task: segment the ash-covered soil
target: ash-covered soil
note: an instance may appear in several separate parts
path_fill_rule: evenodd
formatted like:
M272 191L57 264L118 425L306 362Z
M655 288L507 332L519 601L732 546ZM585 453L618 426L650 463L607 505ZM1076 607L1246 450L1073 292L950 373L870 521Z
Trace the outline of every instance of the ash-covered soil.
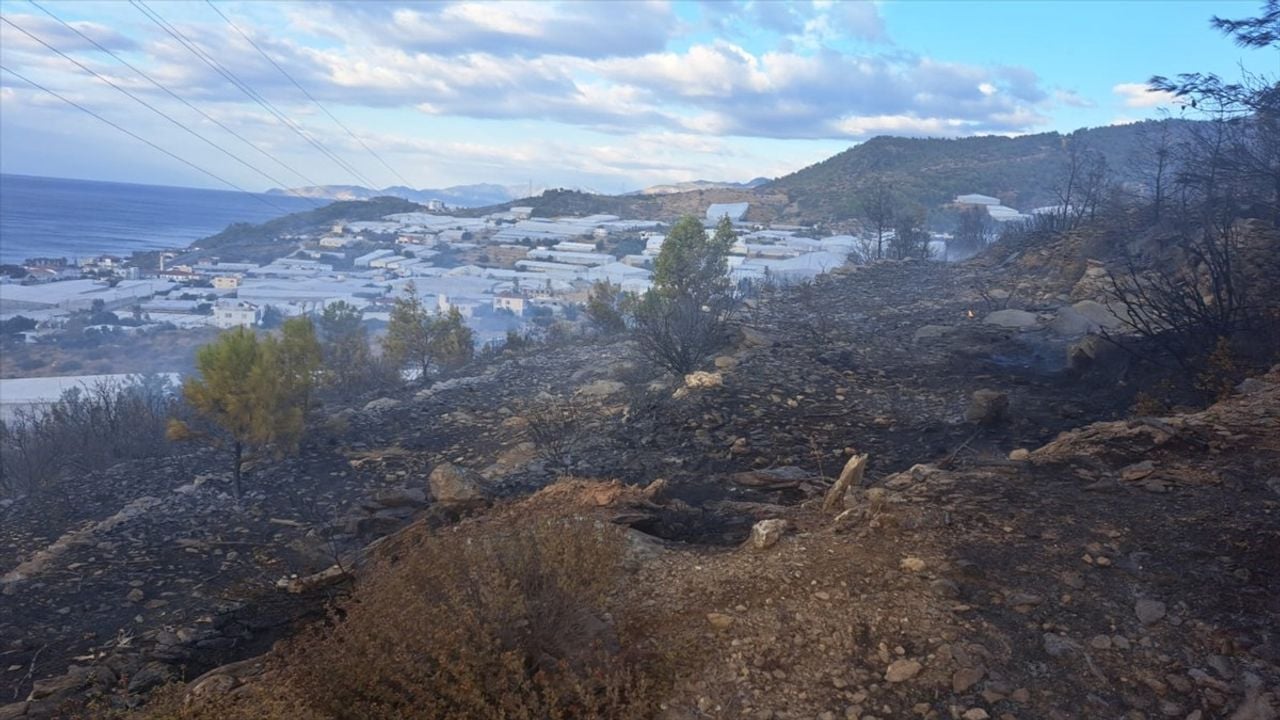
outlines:
M616 480L638 487L665 478L664 502L612 516L665 543L662 561L644 565L630 591L656 605L684 596L655 642L705 642L714 650L697 682L679 688L672 706L710 717L891 717L974 710L1017 717L1228 716L1275 685L1277 517L1275 385L1201 416L1095 427L1051 443L1063 430L1126 416L1135 390L1113 363L1067 363L1078 334L1060 320L1087 287L1017 277L1013 267L957 266L922 263L881 264L752 300L740 335L693 388L646 367L629 341L585 341L503 355L449 378L350 408L326 407L296 459L259 461L246 478L249 495L239 507L226 495L229 460L209 451L105 469L0 510L0 700L24 700L0 710L0 717L48 716L59 704L94 692L132 703L153 686L261 653L344 591L342 583L296 583L326 569L359 563L365 545L414 523L426 530L487 512L436 501L428 475L449 464L501 505L568 475ZM838 523L812 503L854 453L870 453L866 478L849 502L857 510L867 488L888 487L886 505L873 515L855 511ZM785 517L794 531L769 553L736 549L762 517ZM547 407L572 409L571 446L553 454L529 427L547 421ZM902 683L883 680L893 662L919 669ZM708 624L708 611L732 617L726 629ZM1023 459L1008 460L1010 451L1042 447ZM982 389L999 402L974 403Z

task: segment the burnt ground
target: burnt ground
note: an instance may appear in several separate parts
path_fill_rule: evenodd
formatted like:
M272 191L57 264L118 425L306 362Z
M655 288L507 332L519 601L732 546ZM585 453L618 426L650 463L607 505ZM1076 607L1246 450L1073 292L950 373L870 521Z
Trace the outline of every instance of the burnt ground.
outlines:
M764 720L907 718L980 720L1020 718L1151 718L1272 720L1280 707L1280 488L1280 367L1204 412L1096 423L1060 436L1014 461L967 455L948 469L923 464L856 488L828 511L821 499L829 483L799 472L798 503L753 506L755 514L785 522L787 530L771 545L713 546L664 541L635 532L608 610L630 627L628 652L664 658L676 680L663 696L663 720L746 717ZM669 487L567 479L452 526L449 533L475 539L506 533L520 521L548 521L565 528L586 518L645 528L653 518L689 512ZM215 671L186 696L197 703L240 697L238 717L253 717L254 698L301 697L276 664L325 649L309 645ZM366 572L401 573L397 557L421 544L430 524L418 523L399 533Z
M332 595L289 595L276 586L280 579L317 572L424 513L433 524L453 520L453 513L415 501L372 499L389 490L423 490L429 470L444 461L482 472L493 496L522 496L562 473L642 484L666 477L674 503L641 523L651 533L682 542L728 545L742 541L756 515L735 502L795 503L804 497L804 487L750 488L727 479L742 471L785 468L816 478L833 476L852 452L869 452L871 484L920 462L964 463L1041 445L1064 429L1124 415L1133 391L1110 375L1077 376L1065 370L1066 341L1041 330L1009 330L982 323L1002 271L984 267L909 263L880 265L829 279L811 291L757 299L739 341L715 364L719 386L676 393L679 383L644 366L628 341L583 343L500 356L427 388L346 409L329 408L297 459L259 462L248 478L251 494L239 508L226 496L225 459L209 451L117 467L70 480L55 493L23 499L0 512L0 575L10 574L0 597L0 699L22 699L38 681L109 656L117 666L99 685L125 684L141 691L171 675L188 678L209 667L255 654L322 606ZM569 396L579 410L570 462L551 466L523 429L538 414L530 407ZM977 427L963 418L973 390L998 389L1010 399L1005 420ZM1032 312L1052 309L1053 295L1041 293L1039 302L1014 302ZM948 327L943 335L917 338L920 327ZM40 691L55 697L67 689L50 681Z

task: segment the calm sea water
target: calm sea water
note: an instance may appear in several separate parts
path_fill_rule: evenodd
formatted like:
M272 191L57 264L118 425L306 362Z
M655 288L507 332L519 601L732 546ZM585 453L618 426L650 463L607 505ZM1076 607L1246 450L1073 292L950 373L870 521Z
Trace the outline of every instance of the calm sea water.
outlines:
M0 263L19 263L27 257L64 257L71 259L103 254L126 256L136 250L181 247L220 231L233 222L261 222L286 213L259 202L257 197L235 192L163 186L154 186L0 174ZM312 209L317 203L299 198L270 196L266 199L288 212Z

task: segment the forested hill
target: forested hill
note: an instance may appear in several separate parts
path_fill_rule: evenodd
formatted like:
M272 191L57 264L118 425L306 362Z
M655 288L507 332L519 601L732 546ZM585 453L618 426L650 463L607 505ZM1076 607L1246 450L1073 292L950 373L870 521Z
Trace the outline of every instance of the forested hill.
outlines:
M216 253L225 260L240 259L265 262L280 255L279 246L285 236L322 231L339 221L377 221L390 214L425 210L424 206L396 197L378 197L367 200L337 201L312 210L289 214L260 224L236 223L217 234L193 244L192 249Z
M864 203L880 184L890 187L896 205L912 205L931 210L951 201L957 194L976 193L997 197L1008 206L1023 210L1056 203L1055 189L1067 160L1067 138L1106 157L1111 179L1123 182L1142 180L1141 156L1165 127L1173 143L1185 138L1195 122L1177 119L1084 129L1068 135L1046 133L1016 137L986 136L957 139L875 137L823 161L758 187L701 189L657 195L605 196L573 191L549 190L540 196L472 210L466 213L477 215L518 205L533 206L534 215L549 217L570 214L610 213L633 217L671 219L686 213L701 214L710 202L750 202L749 220L812 223L850 220L861 216Z
M1185 136L1193 121L1167 120L1085 129L1065 136L1055 132L1015 137L986 136L955 139L877 137L759 188L763 192L785 193L791 202L786 215L809 221L846 218L858 214L858 203L879 185L890 186L896 198L928 208L937 207L959 194L976 193L998 197L1007 205L1024 210L1056 202L1054 190L1067 157L1067 138L1106 156L1111 178L1122 181L1140 179L1133 161L1149 137L1159 133L1164 122L1174 138Z

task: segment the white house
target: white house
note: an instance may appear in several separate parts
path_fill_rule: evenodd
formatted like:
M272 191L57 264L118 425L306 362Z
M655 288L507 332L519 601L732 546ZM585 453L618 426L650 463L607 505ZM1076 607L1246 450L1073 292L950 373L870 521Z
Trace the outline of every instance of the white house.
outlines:
M502 292L495 295L493 301L493 306L494 310L506 310L510 311L517 316L523 316L526 303L526 299L522 295L512 292Z
M1000 204L999 198L977 194L966 194L957 196L953 202L957 205L975 205L992 206Z
M224 290L234 290L238 288L240 284L240 278L235 275L223 275L212 278L212 285L215 289Z
M254 304L243 302L220 302L214 305L213 321L215 326L222 329L228 329L241 326L250 327L256 326L260 322L262 314L260 309Z

